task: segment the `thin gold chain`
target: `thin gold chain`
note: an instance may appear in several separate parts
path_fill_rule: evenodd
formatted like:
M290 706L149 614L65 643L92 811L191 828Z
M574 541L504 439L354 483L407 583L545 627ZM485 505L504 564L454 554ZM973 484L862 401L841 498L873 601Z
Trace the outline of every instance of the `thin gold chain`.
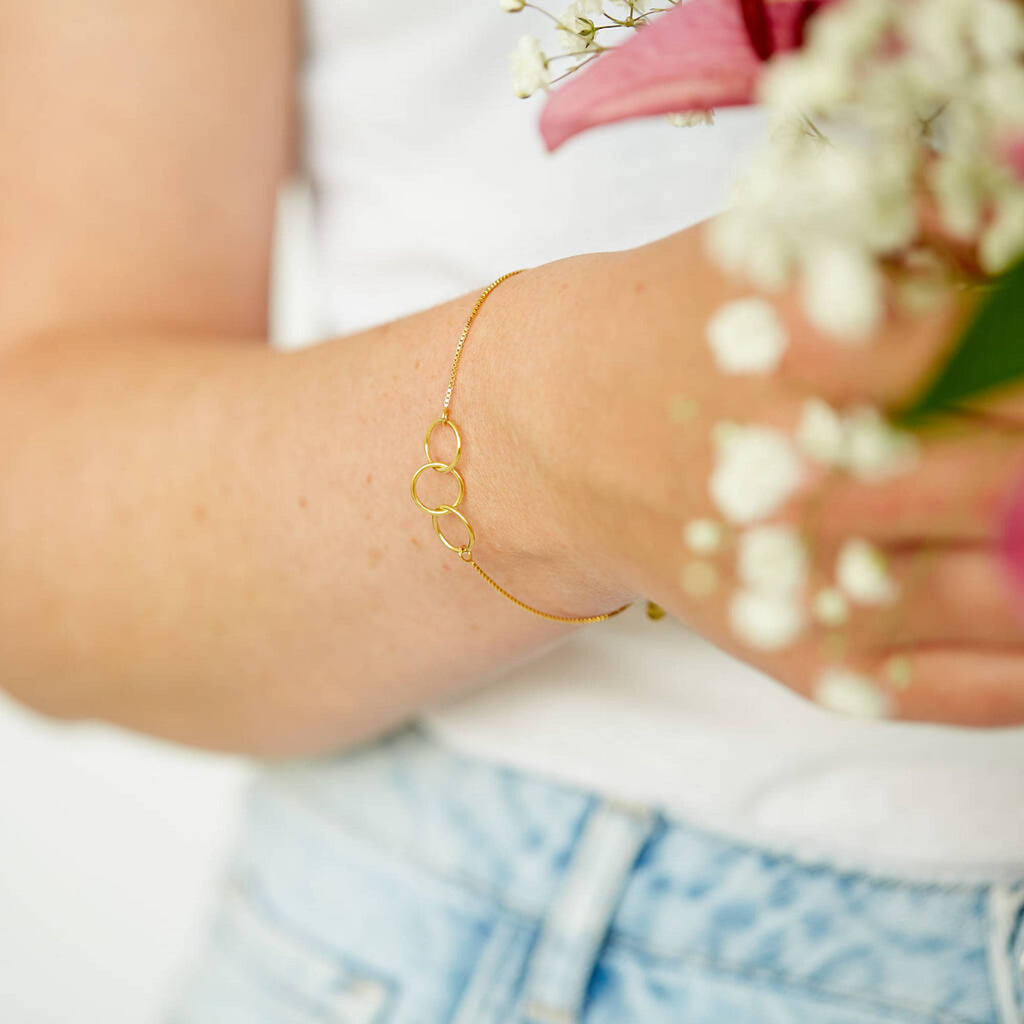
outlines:
M476 301L469 315L458 340L450 373L448 386L443 402L443 413L446 418L451 403L462 354L469 332L476 317L487 298L495 288L506 280L523 272L520 268L504 274L495 280L484 289Z
M461 456L462 446L461 432L448 416L462 355L472 324L487 298L498 285L523 271L517 270L502 275L485 288L476 301L466 321L457 343L446 392L443 400L441 416L429 426L425 439L424 446L427 462L418 468L412 479L411 490L413 500L419 508L430 515L435 532L441 542L468 564L496 591L516 606L536 616L550 621L567 624L590 624L605 621L625 611L631 605L627 604L610 612L591 616L564 616L543 611L515 597L504 588L477 563L472 552L476 539L474 531L468 519L458 508L465 495L465 481L456 467ZM453 502L433 507L425 505L419 498L416 489L418 479L427 470L453 476L459 485L459 495ZM437 460L431 454L430 443L434 430L439 427L446 427L453 433L456 444L455 454L449 462ZM461 523L467 534L467 542L458 546L450 541L441 530L440 521L450 516Z
M478 564L471 554L466 560L486 582L500 594L514 604L524 610L542 618L552 621L570 624L589 624L605 621L625 611L631 605L627 604L611 612L589 616L563 616L546 612L526 603L512 595L498 583Z

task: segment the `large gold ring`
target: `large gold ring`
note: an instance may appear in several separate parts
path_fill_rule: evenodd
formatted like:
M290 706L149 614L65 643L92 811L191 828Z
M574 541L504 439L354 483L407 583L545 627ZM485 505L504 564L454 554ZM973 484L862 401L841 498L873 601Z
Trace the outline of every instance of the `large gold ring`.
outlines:
M461 474L447 463L437 462L432 461L425 464L418 469L412 478L411 487L411 494L417 506L424 511L434 517L444 515L450 510L456 509L462 501L465 495L465 481ZM442 505L437 508L428 507L420 500L416 491L416 485L420 475L428 469L432 469L440 473L453 475L459 484L459 494L455 501L449 504Z

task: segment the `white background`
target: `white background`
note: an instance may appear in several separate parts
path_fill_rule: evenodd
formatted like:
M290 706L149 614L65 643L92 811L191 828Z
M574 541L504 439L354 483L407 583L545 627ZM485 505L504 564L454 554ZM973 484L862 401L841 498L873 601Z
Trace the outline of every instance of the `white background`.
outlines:
M68 725L47 721L0 697L0 1021L10 1024L156 1024L167 997L201 937L204 920L235 823L242 784L250 769L241 761L187 751L97 725Z

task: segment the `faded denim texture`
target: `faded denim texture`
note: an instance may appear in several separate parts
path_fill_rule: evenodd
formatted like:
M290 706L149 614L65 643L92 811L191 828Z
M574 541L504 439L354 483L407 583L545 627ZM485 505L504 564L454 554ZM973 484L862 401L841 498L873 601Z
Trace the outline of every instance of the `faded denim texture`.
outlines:
M923 884L808 863L716 837L662 816L446 751L412 728L348 755L272 769L253 788L248 817L209 942L170 1020L174 1024L667 1024L1008 1024L1021 1020L1022 888L1014 885Z

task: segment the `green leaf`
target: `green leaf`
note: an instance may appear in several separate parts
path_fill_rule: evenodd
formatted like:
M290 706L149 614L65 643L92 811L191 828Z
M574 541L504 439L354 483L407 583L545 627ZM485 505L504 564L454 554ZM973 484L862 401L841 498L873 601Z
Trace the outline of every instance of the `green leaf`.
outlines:
M918 397L896 417L902 424L915 425L961 406L966 402L1024 381L1024 259L1000 278L944 364Z

